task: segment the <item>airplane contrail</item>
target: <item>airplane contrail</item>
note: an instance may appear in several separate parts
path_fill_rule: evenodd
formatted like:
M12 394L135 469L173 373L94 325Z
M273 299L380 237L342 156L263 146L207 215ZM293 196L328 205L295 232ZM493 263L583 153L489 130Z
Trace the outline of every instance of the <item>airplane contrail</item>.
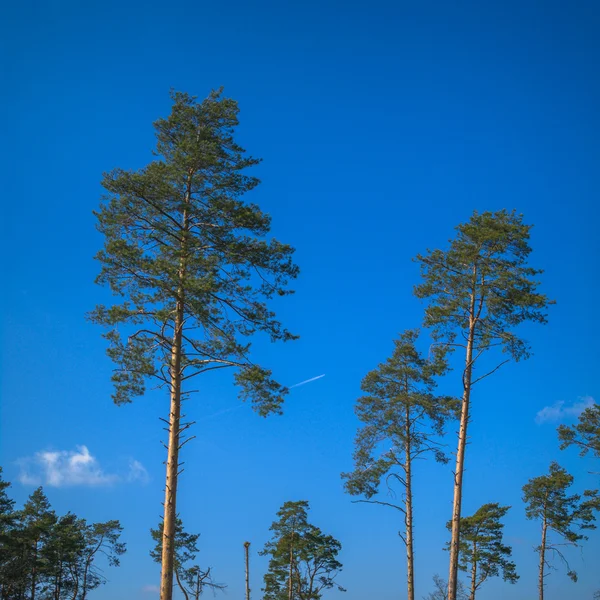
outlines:
M198 420L198 422L200 422L205 421L230 412L238 410L244 407L245 405L246 404L241 404L236 406L221 410L215 413L206 416Z
M293 385L288 388L290 389L295 388L317 380L322 378L326 375L324 374L317 376L301 382Z

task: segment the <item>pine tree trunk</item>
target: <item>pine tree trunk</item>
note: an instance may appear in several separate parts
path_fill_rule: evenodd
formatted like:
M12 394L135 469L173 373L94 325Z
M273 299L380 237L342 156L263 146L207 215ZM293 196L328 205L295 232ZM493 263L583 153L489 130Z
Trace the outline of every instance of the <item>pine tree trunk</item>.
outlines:
M405 449L406 494L405 507L406 513L405 517L406 525L406 544L407 566L407 600L414 600L414 564L413 541L413 527L412 484L412 474L410 434L410 410L408 406L406 408L406 429L405 434L406 438Z
M466 352L465 369L463 376L463 393L459 433L454 480L454 492L451 535L448 587L448 600L456 600L458 580L458 570L462 492L464 461L466 447L472 374L472 367L475 324L475 291L471 296L469 327Z
M74 589L73 593L72 600L76 600L78 596L79 590L79 576L77 576L75 582Z
M54 596L54 600L60 600L62 588L62 576L63 566L62 559L59 559L58 570L55 577Z
M169 435L167 455L162 547L161 564L160 600L172 600L173 592L174 552L174 540L175 534L177 485L179 465L181 402L181 364L183 344L184 301L185 287L184 283L186 266L185 262L188 227L187 207L191 196L191 183L192 171L188 176L186 196L182 215L181 252L178 276L179 282L175 314L170 366L170 394Z
M291 542L290 547L290 552L289 575L288 596L288 600L293 600L293 545ZM293 532L292 535L293 536Z
M34 547L33 562L32 573L31 596L31 600L35 600L36 589L37 581L37 561L38 543L36 539Z
M542 539L540 547L540 552L539 575L538 580L539 596L539 600L544 600L544 578L545 556L546 543L547 527L546 519L544 518L542 530Z
M161 577L160 600L172 600L173 586L174 556L174 544L176 513L176 498L179 461L181 398L181 362L182 340L183 304L180 299L177 303L177 309L171 359L170 379L171 379L168 452L166 470L166 477L161 564Z
M246 596L246 600L250 600L250 596L249 573L249 552L250 542L244 542L245 554L245 574Z
M475 540L473 543L473 559L471 573L471 581L470 600L475 600L476 587L477 567L476 550L477 552L476 545L477 547Z

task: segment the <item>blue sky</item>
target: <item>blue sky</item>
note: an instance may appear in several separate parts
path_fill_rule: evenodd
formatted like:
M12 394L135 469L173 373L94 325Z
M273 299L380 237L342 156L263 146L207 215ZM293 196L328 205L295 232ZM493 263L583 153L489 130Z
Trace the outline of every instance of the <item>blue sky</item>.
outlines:
M505 529L522 579L511 589L495 580L481 589L481 600L526 600L535 595L538 527L525 520L520 488L530 477L542 474L554 458L574 473L578 491L598 484L593 461L558 449L555 427L573 419L573 405L600 396L597 377L599 324L596 314L600 245L597 233L600 147L600 11L594 2L302 2L82 2L24 0L3 4L0 37L3 66L3 245L1 463L20 503L34 488L22 475L36 471L36 453L53 452L62 465L75 455L86 461L85 476L63 469L44 487L59 513L71 510L91 520L121 519L129 551L95 599L152 599L159 572L149 557L149 530L160 518L164 466L159 417L168 410L164 394L153 391L129 406L117 408L110 401L110 365L99 330L84 321L84 313L109 296L92 282L98 269L92 257L102 243L91 212L99 205L101 172L116 167L138 169L151 159L153 119L168 114L170 87L202 96L219 85L241 105L239 141L264 161L256 171L264 182L252 196L273 218L273 234L295 246L301 271L294 296L276 304L281 319L302 339L280 347L257 340L256 352L288 386L325 373L320 380L292 389L284 416L263 420L239 403L228 376L205 377L187 408L197 439L185 447L180 512L189 529L202 532L200 560L229 586L226 598L242 597L244 540L252 541L252 585L257 599L266 562L258 556L278 507L287 499L309 499L313 521L342 540L345 569L339 580L349 591L327 595L351 600L403 598L404 550L398 537L399 517L383 508L352 504L343 492L339 472L350 469L356 421L352 411L362 376L390 354L395 334L419 325L423 308L411 293L419 272L411 257L429 247L440 247L474 210L518 209L534 225L532 264L545 269L543 290L557 301L546 327L523 328L536 353L528 362L507 366L476 389L465 479L465 514L493 500L512 505ZM427 594L434 572L446 577L445 526L452 500L450 468L423 462L415 473L417 597ZM593 532L583 551L569 554L581 580L574 587L561 569L549 578L548 600L589 596L600 584L593 558L600 553L600 533ZM441 384L442 391L459 393L457 372ZM553 406L544 422L536 422L536 413Z

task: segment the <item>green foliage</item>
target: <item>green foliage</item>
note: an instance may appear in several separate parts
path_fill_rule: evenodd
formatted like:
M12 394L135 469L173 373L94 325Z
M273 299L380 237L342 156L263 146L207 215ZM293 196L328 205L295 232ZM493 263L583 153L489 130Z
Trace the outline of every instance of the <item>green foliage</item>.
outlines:
M182 569L187 562L195 560L198 549L197 545L200 534L189 534L184 529L182 520L177 518L175 524L174 557L174 565L176 569ZM160 563L162 554L163 528L162 521L157 528L150 530L152 539L156 543L150 554L154 561Z
M509 559L512 553L512 549L503 543L503 530L504 524L500 521L511 507L503 507L496 503L488 503L479 508L472 516L461 518L459 552L459 569L468 573L471 580L472 600L477 591L486 580L492 577L502 576L503 580L513 584L517 582L519 577L516 573L516 565ZM446 526L451 531L451 521Z
M191 597L197 600L204 590L208 588L214 591L226 589L226 585L215 583L212 578L211 568L203 569L196 564L189 564L194 562L198 551L198 540L201 534L191 534L186 532L181 519L177 518L175 524L174 553L174 570L177 584L187 600ZM155 562L160 563L162 556L163 530L163 523L161 522L156 529L150 529L151 535L155 545L150 554Z
M533 478L523 487L523 499L526 505L526 518L541 521L543 530L553 531L559 537L559 541L545 540L535 551L543 553L549 551L557 555L564 561L568 569L568 564L559 547L565 543L576 546L583 540L588 538L580 531L595 529L595 512L600 510L600 498L596 490L586 490L582 496L577 494L566 495L573 482L573 476L555 462L551 462L549 474ZM569 569L568 574L574 582L578 579L575 572Z
M2 466L0 469L0 528L1 526L0 532L3 531L6 523L10 522L12 515L15 502L9 497L6 490L10 487L10 483L3 480L2 476L3 472Z
M46 576L48 580L47 588L52 590L53 598L59 598L64 597L73 598L74 594L85 587L85 592L90 589L86 580L86 586L82 585L82 558L86 553L86 522L70 512L58 519L53 528L48 543L42 548L42 553L46 566ZM99 586L104 580L92 576L89 582L94 588Z
M29 556L28 542L24 534L23 527L20 521L21 513L14 511L15 502L9 497L7 491L11 484L2 478L2 470L0 466L0 598L16 598L18 593L25 593L25 589L28 579L27 565Z
M5 600L19 600L32 597L57 600L85 600L89 592L107 581L104 573L96 561L102 555L108 566L119 566L119 557L125 552L125 545L120 542L121 528L118 521L89 524L71 513L57 518L41 488L36 489L20 511L14 511L14 504L5 493L9 484L0 480L1 541L0 548L0 599Z
M237 369L236 382L261 415L279 411L286 389L272 380L270 371L250 362L248 338L258 332L266 333L273 341L295 339L278 321L266 304L269 299L291 293L286 284L299 273L292 261L293 248L274 239L264 239L270 231L270 217L241 197L258 186L259 180L246 174L247 169L259 163L232 139L238 116L237 102L224 97L219 89L200 102L185 93L172 93L173 107L168 118L156 121L156 159L138 171L113 170L105 175L102 184L107 193L97 214L99 231L104 235L104 248L96 255L102 267L97 282L108 287L121 301L111 306L100 305L90 315L91 320L107 327L108 353L117 366L113 378L115 403L123 404L144 393L149 377L169 387L175 374L184 381L208 370L230 367ZM177 374L170 371L172 346L181 334L181 365Z
M273 536L260 554L270 556L269 566L264 578L264 600L289 600L289 587L291 581L292 591L292 600L319 600L324 590L335 587L341 591L346 591L333 581L343 566L336 558L341 549L341 543L331 536L325 534L317 527L308 522L309 503L305 501L287 501L283 505L277 514L278 519L270 526Z
M410 330L405 332L396 340L392 356L366 375L360 387L367 394L358 399L355 411L363 425L357 434L354 454L355 468L353 472L342 474L347 492L352 495L363 495L368 501L378 494L382 479L388 482L392 479L404 486L410 461L429 452L440 462L448 462L439 442L447 420L456 416L459 404L454 398L435 396L435 377L445 374L446 366L443 354L436 348L431 359L424 358L417 350L418 331Z
M496 212L474 213L469 221L456 227L457 234L446 250L429 250L426 255L418 255L416 260L420 263L423 283L415 287L415 296L428 301L423 324L431 328L436 339L452 348L466 345L459 334L474 326L474 353L480 353L497 345L514 360L529 357L530 350L526 341L517 337L511 329L525 321L546 323L546 310L551 301L537 290L539 283L536 278L542 271L526 266L530 253L529 239L531 226L524 225L522 215L504 210Z
M564 449L572 445L577 446L580 450L580 455L583 456L589 452L597 458L600 458L600 404L596 403L582 411L577 424L573 426L568 426L562 425L558 427L558 435L561 443L560 448Z

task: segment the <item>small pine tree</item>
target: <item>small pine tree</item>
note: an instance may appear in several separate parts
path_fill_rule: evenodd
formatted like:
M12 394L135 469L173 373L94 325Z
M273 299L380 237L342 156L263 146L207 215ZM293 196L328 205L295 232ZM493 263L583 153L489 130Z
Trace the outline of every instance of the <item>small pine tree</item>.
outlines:
M503 543L503 524L501 520L510 508L501 506L497 503L490 503L482 506L471 516L461 518L460 535L459 569L468 573L470 584L469 600L475 600L476 593L485 581L492 577L502 576L503 580L513 584L518 580L515 563L510 560L512 549ZM451 531L451 522L447 526Z
M541 522L541 542L536 550L539 554L538 584L539 600L544 600L544 591L545 567L549 565L547 553L551 552L561 558L568 568L568 575L576 583L578 574L571 570L565 556L558 546L567 544L575 546L588 538L579 532L583 530L595 529L595 511L600 510L600 498L597 491L585 491L583 497L577 494L566 495L573 482L573 476L555 462L551 462L549 474L533 478L523 487L523 499L526 505L526 517ZM548 535L553 532L562 540L562 544L551 540Z
M305 501L287 501L277 513L278 518L271 526L273 537L259 554L270 557L268 570L264 577L264 600L319 600L324 590L335 587L341 591L346 591L335 582L335 578L342 568L342 564L336 558L341 549L341 543L331 536L325 534L317 527L308 522L309 503Z
M198 546L199 534L192 534L185 531L183 521L178 516L176 523L174 545L174 572L176 582L186 600L192 599L197 600L205 589L224 590L226 586L213 581L210 567L206 569L200 568L197 564L193 564L199 551ZM155 544L149 555L159 564L162 558L163 525L161 521L156 529L150 529L151 536Z
M21 532L26 549L23 562L27 572L27 581L30 599L35 600L39 581L45 570L46 565L43 559L43 547L51 540L52 531L57 519L48 499L40 486L31 494L20 515L22 527Z

